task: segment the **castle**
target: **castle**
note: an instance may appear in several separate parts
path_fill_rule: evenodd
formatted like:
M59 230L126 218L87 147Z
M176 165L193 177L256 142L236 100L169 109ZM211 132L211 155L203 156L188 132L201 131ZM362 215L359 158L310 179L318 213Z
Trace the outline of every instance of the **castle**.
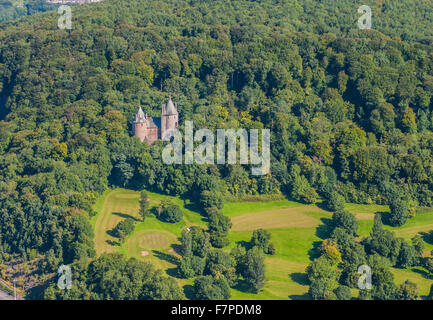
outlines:
M145 142L150 145L156 140L162 139L166 132L178 128L178 111L177 104L172 101L170 96L168 103L162 106L161 118L153 118L144 113L140 106L137 113L133 118L133 123L132 127L134 136L140 139L140 141Z

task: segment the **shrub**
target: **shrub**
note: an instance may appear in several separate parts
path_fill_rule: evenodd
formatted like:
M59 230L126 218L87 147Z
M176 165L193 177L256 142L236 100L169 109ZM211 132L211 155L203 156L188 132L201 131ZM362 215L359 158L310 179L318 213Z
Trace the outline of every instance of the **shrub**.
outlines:
M310 296L313 300L320 300L324 299L326 291L326 285L324 281L320 280L313 280L311 284L308 292Z
M351 300L351 291L349 287L347 286L341 285L334 290L334 292L338 300Z
M139 212L141 216L143 221L145 220L145 216L147 215L149 207L149 201L147 193L144 189L142 192L141 190L141 195L139 200L140 208Z
M182 246L182 255L191 255L198 256L203 258L206 257L211 247L209 236L209 233L199 227L194 226L189 228L189 231L186 229L182 231L182 236L181 240Z
M333 214L332 219L333 224L334 228L336 228L340 227L346 230L348 234L356 236L356 232L358 228L358 223L354 215L347 211L343 210L344 211L339 211Z
M195 299L202 300L216 300L229 299L231 295L229 286L225 277L214 278L211 276L202 276L195 279L193 287L193 292Z
M408 206L406 201L396 198L398 199L393 200L390 205L390 211L389 223L393 226L401 226L405 224L409 216L409 211Z
M178 276L181 278L190 278L194 276L194 271L191 266L191 261L189 256L182 258L178 267Z
M206 260L206 264L204 272L205 275L211 275L214 277L224 276L230 286L234 286L237 280L236 269L236 262L231 254L220 249L213 249L208 253Z
M276 253L276 249L273 243L270 243L267 249L267 252L266 253L270 255L275 255Z
M337 246L336 240L332 239L325 239L322 243L320 247L320 250L322 254L323 255L333 263L337 263L342 260L341 259L341 254Z
M113 233L114 235L122 240L128 235L132 233L134 229L134 220L131 218L127 218L127 219L120 221L113 230Z
M183 214L179 206L175 205L170 205L162 211L161 218L165 221L171 223L175 223L181 221L183 217Z
M338 279L339 275L334 264L324 256L321 256L313 261L307 268L306 271L308 278L310 282L314 282L316 280L320 280L324 282L326 286L327 290L334 290L338 285L337 277Z
M250 246L252 247L256 246L260 248L262 251L266 253L269 246L269 243L271 236L270 232L264 229L257 229L259 230L254 230L253 233L252 237L250 241Z
M195 277L196 276L200 276L203 275L203 274L205 267L206 264L205 259L203 259L197 256L192 256L191 259L191 267L194 272Z
M419 296L418 293L418 289L417 285L409 280L407 280L402 284L400 286L397 295L400 300L418 300Z
M223 196L220 192L214 192L206 190L201 193L200 197L200 201L203 207L206 208L211 207L215 207L219 209L222 209L224 205L224 201Z
M214 209L209 210L209 225L210 241L214 247L221 248L227 246L230 242L227 236L230 229L232 225L230 218L220 213L215 207L210 207Z
M428 270L430 274L433 274L433 258L427 258L424 263L424 267Z
M243 266L241 267L242 271L241 274L249 287L254 293L258 293L260 291L264 284L266 276L265 275L265 270L264 257L262 251L258 247L254 247L247 251L245 257L246 258L241 260L243 260Z
M397 260L398 265L403 268L405 268L413 266L417 264L418 262L418 253L417 253L415 248L404 241L401 246L399 254Z
M340 211L344 210L345 202L345 201L344 197L337 192L335 191L331 191L329 195L329 197L326 202L326 206L328 210L333 211Z
M213 247L217 248L221 248L225 247L230 244L230 240L226 237L228 236L223 236L219 234L215 233L211 233L210 236L210 241Z
M195 256L187 256L182 258L178 268L178 273L180 277L185 278L190 278L195 276L199 276L203 275L203 273L205 266L205 260L199 257Z

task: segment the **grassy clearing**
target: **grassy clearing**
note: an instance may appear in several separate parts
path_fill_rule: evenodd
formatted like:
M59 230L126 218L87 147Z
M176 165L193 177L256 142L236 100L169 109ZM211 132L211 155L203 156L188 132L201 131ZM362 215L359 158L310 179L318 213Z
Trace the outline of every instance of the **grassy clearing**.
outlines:
M274 228L270 230L277 250L276 256L266 258L267 276L268 280L259 294L250 293L236 289L232 289L232 299L305 299L309 287L306 283L304 271L310 261L311 249L312 244L321 240L316 234L316 228L322 218L330 214L314 206L306 206L295 202L284 200L268 202L249 202L242 206L241 203L230 203L225 206L224 213L234 217L234 225L246 225L248 230L234 231L230 233L231 244L227 250L231 249L236 242L249 241L252 234L252 230L266 226L266 221L274 221ZM117 238L111 237L109 233L121 219L129 217L139 220L138 205L139 193L131 190L115 189L104 193L95 205L94 209L100 213L91 219L95 230L95 246L98 254L105 252L121 252L127 256L150 262L171 276L176 276L175 271L177 260L180 256L173 250L177 247L182 228L192 225L198 225L206 227L206 220L196 211L192 210L194 206L179 199L149 192L150 206L156 206L163 198L170 198L181 207L184 214L183 220L178 223L172 224L163 222L152 216L146 218L145 222L137 221L134 232L119 246ZM176 279L180 285L185 286L191 285L194 280ZM236 217L240 218L238 224ZM145 250L146 256L142 255Z
M356 215L362 217L362 215L371 214L373 214L377 212L389 212L389 207L385 205L369 204L360 204L346 203L345 205L345 209L349 211L354 213Z
M417 233L424 232L428 232L433 229L433 211L429 211L427 212L417 213L414 217L410 218L402 227L390 228L396 232L396 234L404 238L409 238Z
M193 206L188 203L178 198L148 192L150 207L157 206L162 199L169 198L182 209L184 216L183 220L178 223L173 224L165 223L152 216L148 217L145 222L140 222L139 209L139 192L122 189L117 189L106 191L96 203L94 209L99 210L99 214L92 218L92 223L94 227L95 239L95 248L98 255L104 252L114 252L119 251L117 245L118 239L110 235L110 231L116 226L119 221L128 217L136 220L136 228L133 237L137 231L146 230L165 230L179 237L183 227L193 225L206 226L205 219L197 212L193 210Z
M229 235L231 243L225 250L230 250L238 243L249 242L254 229L264 228L270 231L277 255L265 257L267 280L263 289L257 294L245 292L240 285L232 290L232 299L308 299L308 283L305 272L306 267L317 255L317 248L327 236L326 223L332 216L330 212L323 210L316 206L306 205L287 200L277 200L266 202L241 202L227 203L222 212L232 219L233 227ZM98 254L105 252L121 252L127 256L150 262L177 280L187 291L193 283L193 279L177 279L176 274L177 261L180 257L175 251L180 243L179 238L183 228L193 225L197 225L207 228L206 220L192 204L179 198L148 192L151 207L158 205L162 199L171 198L173 202L180 206L184 214L183 220L173 224L162 222L152 215L146 218L145 222L138 221L139 193L131 190L116 189L105 192L95 204L94 209L100 213L91 220L95 230L95 246ZM407 240L418 233L424 234L433 229L433 212L426 211L413 217L403 227L395 228L384 226ZM346 204L346 209L355 214L359 222L358 234L366 237L371 231L375 212L389 212L388 206L370 205ZM421 295L427 295L433 282L422 268L398 269L392 268L396 283L401 285L407 278L418 284ZM137 219L135 230L120 246L117 242L117 238L111 237L108 232L123 218L130 217ZM426 251L433 250L433 244L426 242ZM355 297L357 290L353 290Z
M372 204L358 204L346 203L345 209L354 214L359 224L358 234L363 237L368 236L373 226L373 222L375 213L380 212L389 212L388 206Z
M407 279L417 284L420 296L425 298L429 294L430 288L433 283L433 280L428 278L428 274L427 271L420 267L412 267L414 268L403 269L391 268L394 275L394 280L397 285L404 283Z
M90 219L90 222L94 230L95 228L96 222L98 217L102 211L107 197L112 191L111 189L106 189L103 194L98 198L93 206L93 209L99 214L97 214Z
M253 230L261 228L267 229L276 228L306 227L315 227L321 222L310 216L301 213L306 210L320 210L316 207L310 206L305 206L303 207L299 207L287 209L279 209L245 214L240 216L235 216L232 220L233 226L231 230L236 231Z
M264 212L270 210L290 208L296 207L303 206L303 205L297 202L286 200L276 200L278 201L260 202L236 202L226 203L222 211L223 213L231 218L242 215L247 213Z
M133 257L139 260L150 262L158 268L164 270L169 276L175 276L175 270L177 266L177 260L179 256L174 250L179 243L179 238L183 228L194 225L206 226L205 219L196 211L194 211L194 206L189 203L178 198L162 195L156 193L148 192L150 207L157 206L161 200L169 198L176 204L179 205L184 215L183 219L177 223L166 223L161 221L152 215L148 216L143 223L139 215L139 192L122 189L115 189L113 190L108 190L99 198L94 207L99 213L93 218L91 222L94 227L95 241L95 248L98 255L104 252L119 252L128 257ZM127 237L124 243L120 244L117 238L111 236L110 231L116 226L119 221L129 217L136 220L135 229L133 233ZM192 285L192 280L180 279L175 278L181 286ZM142 254L146 251L146 255Z
M307 264L292 262L276 258L266 258L266 270L267 280L263 288L259 294L248 293L240 291L236 289L232 289L232 299L240 299L244 300L251 299L263 300L270 299L276 300L289 299L308 299L308 285L305 270Z
M425 248L424 255L428 256L433 249L433 243L429 235L433 228L433 211L424 209L408 220L405 225L398 227L384 226L385 229L393 231L398 236L408 241L417 234L423 235ZM398 286L408 280L409 280L417 284L420 296L425 297L429 294L430 288L433 283L433 280L425 269L421 267L413 267L405 269L391 268L395 278L395 282ZM373 224L374 213L380 212L385 213L389 212L389 208L386 206L372 205L363 205L347 204L346 208L353 213L354 213L359 220L359 228L358 233L362 236L367 236L371 231ZM363 219L359 217L361 216L365 217L371 214L371 217Z

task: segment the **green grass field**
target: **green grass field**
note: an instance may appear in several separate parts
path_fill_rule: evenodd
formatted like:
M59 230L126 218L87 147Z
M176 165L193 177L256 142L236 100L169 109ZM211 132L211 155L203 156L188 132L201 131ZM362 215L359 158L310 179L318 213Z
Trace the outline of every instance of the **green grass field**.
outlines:
M232 299L308 299L308 282L304 270L317 254L315 249L326 236L325 222L332 217L332 213L311 205L306 205L287 200L279 200L264 202L235 202L224 204L223 213L232 219L233 226L229 236L231 243L225 250L230 250L238 242L249 241L254 229L265 228L271 233L277 254L273 256L266 256L266 274L267 280L263 289L257 294L248 293L236 288L232 290ZM162 222L152 215L143 222L139 220L139 192L122 189L108 190L99 198L94 207L98 214L91 220L95 233L95 248L98 254L105 252L121 252L127 256L150 262L174 278L186 289L193 283L192 279L185 280L176 277L176 264L179 256L176 252L182 229L194 225L206 227L206 220L192 204L179 198L148 192L151 207L157 205L162 199L169 198L181 207L184 216L182 221L173 224ZM433 230L433 211L416 214L403 227L395 228L384 226L401 237L409 239L418 233L422 234ZM359 236L367 236L371 230L375 212L389 212L388 206L372 205L347 204L346 209L355 214L359 222ZM420 296L428 295L433 280L429 279L425 270L417 267L404 270L393 268L396 283L400 284L409 279L418 284ZM121 244L109 234L119 221L127 217L131 217L137 220L134 232ZM433 249L433 244L426 243L425 255Z

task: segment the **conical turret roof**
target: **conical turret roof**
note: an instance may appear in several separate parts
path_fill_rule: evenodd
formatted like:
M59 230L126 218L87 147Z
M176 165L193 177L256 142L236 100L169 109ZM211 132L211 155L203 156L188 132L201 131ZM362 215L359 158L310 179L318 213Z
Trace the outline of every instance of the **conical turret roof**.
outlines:
M171 95L165 109L165 114L168 115L173 115L177 114L177 110L171 98Z
M134 122L144 122L146 117L141 107L142 106L140 106L138 111L134 118Z

